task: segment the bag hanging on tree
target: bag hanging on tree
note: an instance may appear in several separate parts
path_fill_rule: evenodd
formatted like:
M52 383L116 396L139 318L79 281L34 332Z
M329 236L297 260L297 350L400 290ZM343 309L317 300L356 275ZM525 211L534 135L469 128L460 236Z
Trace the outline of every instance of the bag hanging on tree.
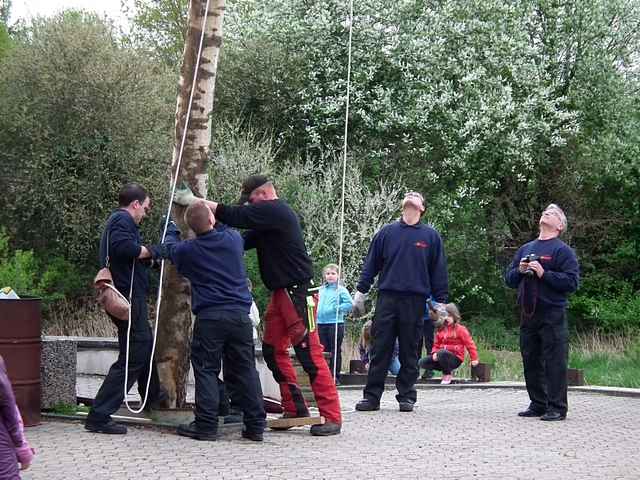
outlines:
M107 229L105 266L99 270L94 280L94 287L96 290L96 301L105 311L109 315L119 320L125 321L129 321L130 303L126 297L119 292L113 283L113 278L109 268L109 233ZM133 268L135 268L135 259L132 268L132 276L131 280L133 283Z

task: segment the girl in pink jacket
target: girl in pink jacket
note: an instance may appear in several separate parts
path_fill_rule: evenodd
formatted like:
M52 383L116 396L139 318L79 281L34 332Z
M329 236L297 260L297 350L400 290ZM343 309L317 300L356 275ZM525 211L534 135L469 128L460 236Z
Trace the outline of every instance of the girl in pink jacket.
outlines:
M455 304L451 303L445 306L448 315L444 322L437 331L431 355L420 360L418 365L422 368L429 370L439 370L443 372L441 384L450 384L452 379L452 371L459 367L465 359L465 350L467 350L471 358L471 365L475 366L479 363L477 349L475 344L467 328L460 324L461 316L459 310Z
M14 395L3 358L0 355L0 478L4 480L20 480L19 470L25 470L30 466L34 453L24 435L24 429L22 419L16 404Z

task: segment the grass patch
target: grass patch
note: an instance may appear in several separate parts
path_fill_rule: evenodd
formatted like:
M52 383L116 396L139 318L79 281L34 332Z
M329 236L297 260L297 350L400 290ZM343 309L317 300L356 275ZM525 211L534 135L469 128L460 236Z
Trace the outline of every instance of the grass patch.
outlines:
M64 415L75 415L80 412L89 413L90 408L84 405L74 405L59 403L52 407L50 411L53 413Z
M640 337L606 336L593 331L589 333L572 333L571 337L569 367L584 370L586 384L592 385L640 388ZM478 348L480 361L492 365L491 381L524 381L522 362L518 344L518 330L502 327L502 333L496 324L489 322L484 325L473 323L468 325ZM357 339L347 335L343 344L343 371L348 371L350 358L358 358L356 346ZM468 356L455 375L462 378L470 378L470 366Z
M583 369L585 374L585 382L590 385L613 386L632 388L640 388L640 338L635 338L602 336L596 333L578 335L572 345L570 356L570 367Z

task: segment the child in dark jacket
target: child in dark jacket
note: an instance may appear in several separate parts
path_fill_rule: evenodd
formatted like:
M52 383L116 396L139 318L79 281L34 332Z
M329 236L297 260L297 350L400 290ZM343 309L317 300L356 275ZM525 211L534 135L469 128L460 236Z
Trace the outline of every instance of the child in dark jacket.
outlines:
M25 438L22 419L17 407L11 384L9 380L3 358L0 355L0 478L4 480L20 480L19 470L26 470L30 465L34 456L34 452Z
M465 357L465 349L468 351L471 358L471 365L475 366L479 363L477 349L475 344L467 328L460 324L461 316L459 310L455 304L449 303L445 307L448 314L447 318L437 331L431 355L424 358L419 361L419 367L430 370L439 370L443 372L441 383L446 385L451 383L452 377L452 372L461 365Z

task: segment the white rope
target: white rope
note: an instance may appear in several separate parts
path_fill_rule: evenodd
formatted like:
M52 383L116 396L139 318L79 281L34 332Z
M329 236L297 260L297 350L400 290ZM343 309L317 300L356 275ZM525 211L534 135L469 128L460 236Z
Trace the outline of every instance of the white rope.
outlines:
M348 49L347 79L345 116L344 133L343 156L342 182L341 193L341 205L340 222L339 245L338 270L338 282L336 286L336 293L337 297L336 306L336 319L334 335L333 362L333 378L336 379L337 361L338 356L337 353L338 323L340 312L339 290L340 286L340 278L342 278L343 250L344 228L346 166L347 161L349 116L352 51L353 12L353 0L349 0L349 16L348 20L349 24Z
M172 178L172 187L169 199L165 222L161 239L161 243L164 242L170 218L173 200L179 176L181 163L188 130L191 110L196 84L205 34L205 28L208 17L210 0L207 0L201 28L201 34L194 72L184 128L180 146L174 178ZM129 322L127 330L127 342L125 368L124 395L125 403L128 410L133 413L139 413L143 411L147 401L149 390L155 351L157 341L158 323L162 298L162 287L165 263L163 258L161 265L158 292L158 296L156 304L156 315L151 354L149 362L149 370L144 397L141 402L139 409L135 410L130 407L127 398L128 390L127 386L128 382L129 351L131 322L131 308L129 312ZM132 273L131 286L131 293L133 288L133 275Z

